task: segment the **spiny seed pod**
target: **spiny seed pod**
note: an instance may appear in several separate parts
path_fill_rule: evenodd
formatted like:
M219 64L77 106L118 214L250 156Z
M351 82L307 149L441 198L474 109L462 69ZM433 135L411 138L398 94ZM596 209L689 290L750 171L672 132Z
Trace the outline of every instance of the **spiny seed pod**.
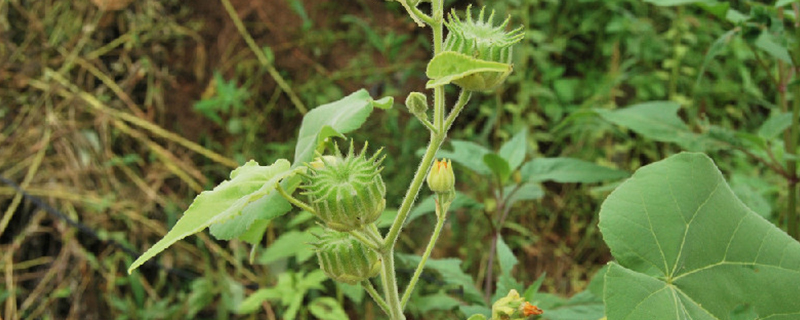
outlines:
M510 16L498 27L493 26L494 11L492 11L488 19L484 21L485 7L481 9L477 20L473 20L471 13L471 5L466 9L466 19L462 20L457 16L454 10L450 13L449 18L445 23L449 31L444 43L444 51L454 51L478 59L511 65L512 59L512 46L523 38L522 26L509 32L504 31L510 20ZM479 91L492 90L504 82L509 73L487 72L479 72L452 82L466 90Z
M368 279L377 275L380 270L380 260L377 253L350 235L346 233L329 230L321 236L319 241L313 244L316 248L317 255L321 270L333 280L350 284L355 284Z
M368 160L365 156L366 144L358 156L354 155L352 142L347 157L343 157L339 151L333 159L329 156L318 158L322 163L312 163L309 167L310 172L307 176L308 183L303 187L309 202L315 213L329 228L344 232L357 229L378 219L385 207L385 200L386 188L380 174L382 158L378 159L379 151Z

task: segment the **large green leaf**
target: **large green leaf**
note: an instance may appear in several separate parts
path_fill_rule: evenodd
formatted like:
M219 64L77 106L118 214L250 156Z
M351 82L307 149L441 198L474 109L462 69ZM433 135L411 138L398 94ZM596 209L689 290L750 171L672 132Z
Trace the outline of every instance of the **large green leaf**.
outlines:
M286 159L281 159L269 166L261 166L256 162L251 160L244 165L232 171L229 180L224 181L212 190L203 192L196 197L193 202L176 224L165 236L132 263L128 271L129 273L174 243L188 236L201 231L212 224L224 222L240 214L245 206L252 202L272 193L278 182L296 172L290 169L290 164Z
M492 170L484 163L483 159L485 155L491 153L491 151L473 142L460 140L452 140L451 143L454 151L448 151L441 148L437 153L437 157L453 159L452 160L481 175L488 175L492 174Z
M518 291L518 292L523 290L522 285L513 276L511 272L514 266L518 263L518 259L514 256L513 252L501 236L498 236L497 241L497 258L500 268L500 274L497 280L495 295L494 293L492 300L495 301L507 295L512 288Z
M298 141L295 150L295 156L294 167L312 160L317 146L327 138L334 136L339 136L357 129L362 125L375 107L387 109L392 105L393 100L389 97L374 101L366 90L361 89L337 101L320 106L310 111L304 117L299 132Z
M216 238L222 240L228 240L238 238L252 244L255 244L260 242L269 223L273 219L283 215L290 211L293 207L278 193L271 193L247 205L242 209L241 214L237 215L229 220L218 223L212 224L209 228L210 233ZM300 184L302 180L300 176L294 176L288 177L281 182L281 185L289 194L293 193Z
M576 294L568 299L563 298L556 295L544 293L536 295L536 299L533 303L545 311L542 317L543 320L601 320L604 316L604 310L602 298L595 295L591 292L587 290ZM630 318L633 319L644 319L651 320L650 318Z
M611 110L597 109L596 112L603 118L608 121L618 125L627 127L636 132L654 140L660 141L677 142L689 133L688 126L678 117L677 112L681 107L678 103L670 101L654 101L639 104L616 110Z
M787 129L791 126L792 114L787 112L779 112L773 114L762 124L757 133L761 137L768 139L773 139L777 137Z
M511 171L515 170L523 163L527 149L527 129L522 129L510 140L503 144L498 152L499 155L508 162Z
M792 62L788 49L782 44L780 39L776 36L770 33L766 32L762 32L762 34L756 39L755 44L757 47L765 51L774 58L781 60L790 65L792 64Z
M677 114L680 108L678 103L670 101L651 101L615 110L596 109L595 111L605 120L630 129L646 138L658 141L675 143L690 151L703 151L718 147L717 142L705 136L692 132L682 119Z
M563 183L591 183L603 181L620 179L628 176L628 172L598 165L593 163L578 159L570 158L538 158L525 163L520 170L523 181L539 182L544 181L553 181Z
M751 308L758 315L757 319L799 319L800 313L800 244L747 207L735 196L710 158L699 153L682 153L640 169L608 197L600 210L600 229L617 262L611 263L605 278L605 302L608 319L729 319L736 309Z
M500 183L505 183L511 175L511 169L509 163L505 159L498 155L494 153L488 153L483 156L483 161L486 166L491 169L493 174L499 179Z

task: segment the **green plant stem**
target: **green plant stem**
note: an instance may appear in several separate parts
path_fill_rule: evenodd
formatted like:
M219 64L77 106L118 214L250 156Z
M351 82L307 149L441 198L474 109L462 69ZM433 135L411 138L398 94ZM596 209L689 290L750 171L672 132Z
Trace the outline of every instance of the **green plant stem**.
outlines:
M428 244L416 269L401 299L401 305L404 309L411 295L428 259L437 241L443 226L446 219L446 211L437 219L437 223ZM436 207L439 207L438 203Z
M284 197L287 201L301 209L313 214L316 215L316 211L308 205L305 203L295 198L286 192L280 184L279 182L276 186L276 188L280 195Z
M460 113L469 101L471 97L472 93L471 91L461 90L458 100L449 114L444 124L444 128L448 131L455 119Z
M434 22L433 18L420 11L415 5L409 5L405 4L407 10L414 19L418 21L421 21L431 26Z
M362 229L363 230L352 230L348 232L351 235L361 242L366 245L373 250L378 251L381 249L381 242L376 242L374 238L370 237L367 231Z
M379 243L380 243L382 247L385 245L384 240L379 231L375 223L371 223L365 230L366 234L372 238Z
M388 304L389 314L390 319L395 320L404 320L405 318L402 311L402 306L400 303L396 278L395 272L393 252L394 252L393 247L389 250L381 253L381 257L382 261L381 266L381 276L384 292L384 296Z
M386 314L389 314L389 308L387 304L377 291L369 279L361 282L362 285L367 292L379 306Z
M444 125L444 113L445 99L443 87L436 87L434 91L434 125L437 129L431 132L431 137L426 151L405 195L394 221L385 239L384 248L380 252L382 260L381 274L386 302L389 306L389 315L392 320L406 319L402 312L403 308L399 298L394 265L394 247L400 232L410 212L411 207L419 193L426 174L432 165L435 154L439 149L446 136L446 129ZM432 0L432 19L429 24L432 28L433 36L434 56L441 52L443 43L443 0Z
M437 132L438 130L431 122L426 119L419 118L420 122L432 132Z
M797 172L797 157L798 135L800 135L800 85L796 83L792 86L793 96L792 120L785 146L787 153L792 156L787 162L787 170L789 175L787 205L787 233L795 239L800 239L800 229L798 229L798 219L797 204L798 184L799 180ZM792 57L795 82L800 79L798 63L800 63L800 43L795 43L792 52ZM795 33L796 39L800 39L800 23L795 23ZM794 3L792 6L795 13L800 12L800 5Z

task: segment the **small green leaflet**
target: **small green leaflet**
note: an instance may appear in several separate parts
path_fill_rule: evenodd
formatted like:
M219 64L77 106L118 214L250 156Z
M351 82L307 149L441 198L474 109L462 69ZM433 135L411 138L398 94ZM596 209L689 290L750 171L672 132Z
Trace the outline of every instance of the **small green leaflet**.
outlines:
M366 90L361 89L337 101L317 107L304 116L299 132L298 141L295 150L294 166L299 166L313 159L314 152L321 142L332 136L344 138L343 134L360 128L375 107L383 109L391 108L394 99L388 96L378 100L372 99Z
M292 170L289 161L281 159L269 166L261 166L256 162L252 160L231 172L230 179L223 182L212 190L203 192L195 198L193 202L173 228L160 240L132 263L128 270L129 274L147 261L176 242L188 236L201 231L213 224L224 222L240 214L242 210L246 205L263 197L274 191L276 186L282 179L294 175L299 169Z
M442 86L477 73L486 72L508 75L513 69L511 65L492 61L488 61L471 57L457 52L447 51L435 56L429 63L426 70L426 74L431 80L425 86L429 89Z

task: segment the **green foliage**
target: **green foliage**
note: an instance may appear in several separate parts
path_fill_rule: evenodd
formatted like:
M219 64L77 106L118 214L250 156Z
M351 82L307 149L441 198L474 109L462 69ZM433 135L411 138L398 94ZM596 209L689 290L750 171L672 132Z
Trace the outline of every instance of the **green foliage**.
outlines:
M289 161L284 160L278 160L271 166L260 166L256 161L251 161L231 172L230 179L223 182L210 191L206 191L197 196L193 203L167 235L149 249L132 263L128 270L129 273L174 243L188 236L201 231L213 224L223 222L241 213L245 206L273 192L277 184L283 179L297 173L297 170L291 170Z
M684 318L689 319L729 319L732 311L741 306L751 306L759 318L800 316L800 304L795 298L800 292L795 284L800 268L800 244L741 203L736 197L712 161L703 154L683 153L640 169L607 198L600 213L600 228L617 262L612 263L605 277L605 304L609 319L635 318L660 319Z
M246 88L239 88L234 80L226 81L218 71L215 71L213 80L216 85L213 96L199 101L194 104L193 108L214 122L218 125L223 126L223 120L221 116L228 117L227 126L228 131L233 134L238 134L242 132L242 120L237 116L245 110L244 102L249 98L249 93Z
M627 172L598 165L593 163L578 159L566 158L538 158L525 163L520 170L522 179L525 181L537 182L552 181L563 183L592 183L609 180L616 180L624 178L628 176Z
M297 263L302 263L314 256L313 248L310 244L317 238L313 235L320 232L322 228L315 228L305 231L289 231L280 235L260 256L257 261L262 264L267 264L290 257L295 257Z
M426 74L431 80L426 84L426 88L431 88L440 87L452 83L458 83L469 90L488 90L494 88L501 83L514 70L510 64L492 61L488 61L475 58L457 52L447 51L439 54L430 61L426 70Z
M279 275L277 284L273 287L259 290L249 296L238 306L237 313L242 314L247 314L256 312L264 301L272 301L279 302L285 309L281 318L288 319L294 319L303 306L303 301L305 297L310 290L323 290L322 282L327 278L321 270L316 270L309 273L287 271ZM318 302L316 306L317 311L329 305L327 301ZM334 309L333 311L334 315L340 311ZM311 305L315 305L312 301Z
M312 160L315 150L330 137L338 137L343 138L344 133L348 133L360 127L375 107L387 109L393 105L393 99L389 97L374 101L366 90L361 89L337 101L317 107L308 113L303 119L295 149L294 166L296 167Z

